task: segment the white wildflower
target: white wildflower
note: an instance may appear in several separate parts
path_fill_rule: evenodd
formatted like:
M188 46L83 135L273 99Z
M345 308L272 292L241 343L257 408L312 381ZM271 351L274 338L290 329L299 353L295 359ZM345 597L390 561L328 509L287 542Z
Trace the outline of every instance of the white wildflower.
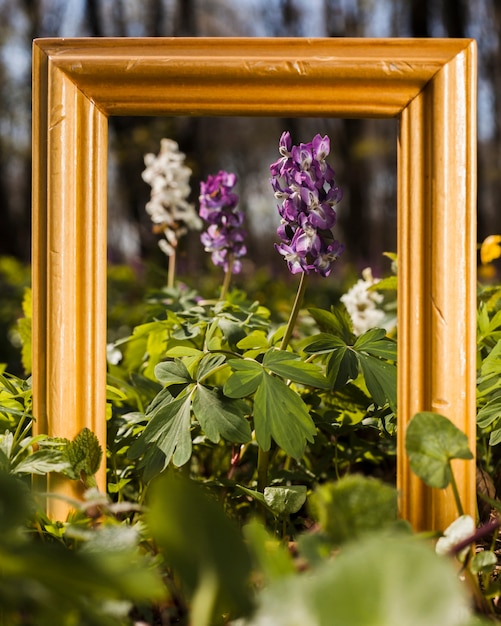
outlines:
M166 239L159 241L159 246L166 255L171 256L175 251L179 238L187 233L188 229L201 230L202 222L195 210L194 205L189 203L187 199L191 190L189 182L192 173L191 169L184 164L185 154L180 152L177 142L163 138L161 142L161 148L158 155L149 153L144 156L145 169L142 174L142 179L151 186L151 197L145 208L154 225L154 232L163 233Z
M362 273L363 278L358 280L356 284L348 290L348 292L339 298L346 308L352 321L354 334L358 336L372 328L381 327L385 318L385 312L376 306L383 302L383 295L369 288L380 281L373 277L371 268L365 268Z
M107 359L108 363L113 365L117 365L122 360L123 356L121 351L112 343L108 343L106 347Z

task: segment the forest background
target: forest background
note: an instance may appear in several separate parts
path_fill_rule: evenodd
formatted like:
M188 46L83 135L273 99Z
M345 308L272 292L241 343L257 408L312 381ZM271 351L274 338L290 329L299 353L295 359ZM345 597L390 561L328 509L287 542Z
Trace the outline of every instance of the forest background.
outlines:
M31 40L40 37L410 37L472 37L478 41L479 71L478 110L478 241L489 234L501 232L501 214L497 207L501 192L501 0L0 0L0 217L0 256L16 260L10 273L29 267L31 240ZM388 269L389 263L381 253L396 250L396 151L398 128L396 120L295 118L279 119L264 116L251 118L170 118L110 117L109 124L109 173L108 250L110 265L119 264L130 267L139 282L145 281L147 263L166 268L167 262L158 248L145 207L151 189L141 178L144 154L159 151L161 137L176 139L192 170L192 200L196 205L200 180L222 168L237 173L240 205L247 215L249 256L240 279L244 285L265 266L268 278L287 279L285 265L273 247L278 216L269 180L269 164L278 158L277 146L282 130L289 129L294 143L310 141L314 133L328 134L331 140L331 162L345 194L338 211L338 237L347 247L339 272L339 281L346 282L347 271L354 275L370 264L377 275ZM200 276L212 271L195 232L186 240L178 256L181 275ZM0 323L13 318L12 303L4 288L0 298ZM0 361L10 361L10 346L0 343ZM17 286L30 281L28 272L15 281Z

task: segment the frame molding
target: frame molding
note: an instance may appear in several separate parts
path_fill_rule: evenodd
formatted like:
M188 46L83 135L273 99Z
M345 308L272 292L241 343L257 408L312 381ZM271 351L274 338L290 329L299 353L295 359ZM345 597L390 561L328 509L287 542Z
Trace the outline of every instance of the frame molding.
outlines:
M38 39L33 44L33 391L37 432L72 438L85 426L93 430L105 446L107 117L111 115L235 115L399 118L400 126L398 145L399 364L398 369L399 435L397 482L401 495L400 512L417 530L443 528L457 516L450 491L432 492L411 474L403 449L406 424L416 411L433 410L448 416L468 437L471 449L475 451L476 261L476 42L468 39L313 39L207 38L90 39ZM475 463L460 461L456 470L465 512L475 515ZM51 483L50 488L68 492L70 488ZM62 515L65 509L55 504L52 513ZM97 481L104 488L104 467Z

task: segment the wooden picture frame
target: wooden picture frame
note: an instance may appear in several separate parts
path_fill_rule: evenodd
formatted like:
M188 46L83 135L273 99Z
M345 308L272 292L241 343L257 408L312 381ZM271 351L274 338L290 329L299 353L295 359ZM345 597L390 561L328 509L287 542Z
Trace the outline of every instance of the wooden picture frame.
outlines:
M401 494L401 514L417 529L442 528L457 516L450 491L432 492L410 473L403 447L406 423L419 410L434 410L447 416L468 436L471 448L475 450L476 256L476 43L469 39L289 39L201 38L115 39L36 39L33 46L33 379L35 431L71 438L85 426L93 430L105 445L107 117L113 115L207 116L211 115L355 117L399 118L398 158L398 484ZM475 464L470 461L455 465L465 512L475 513ZM97 479L104 489L104 469Z

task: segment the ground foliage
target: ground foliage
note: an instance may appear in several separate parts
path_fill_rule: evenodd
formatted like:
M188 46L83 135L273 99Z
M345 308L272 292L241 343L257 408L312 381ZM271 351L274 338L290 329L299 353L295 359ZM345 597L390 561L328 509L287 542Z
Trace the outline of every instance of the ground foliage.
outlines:
M498 471L497 433L501 426L495 407L499 400L499 289L493 286L479 289L478 394L478 442L480 471L495 491L482 489L487 504L485 520L464 520L458 505L458 527L444 530L440 556L399 517L395 486L396 337L376 328L355 337L346 310L339 304L326 309L304 305L287 350L279 349L285 330L284 303L268 298L266 307L239 290L231 290L225 300L211 299L181 284L148 292L142 305L131 311L130 332L114 341L108 376L108 494L99 493L92 478L104 453L91 431L84 430L72 441L31 435L31 379L3 372L0 378L1 555L0 603L5 624L239 624L331 624L334 617L344 624L480 624L481 613L495 619L499 594L495 484ZM452 481L451 459L470 457L464 436L447 419L425 412L412 420L407 444L413 470L433 487L444 488ZM56 471L86 486L86 498L64 523L46 517L41 499L30 487L31 477ZM459 558L475 592L461 583L451 559ZM264 455L267 463L265 484L259 484Z

